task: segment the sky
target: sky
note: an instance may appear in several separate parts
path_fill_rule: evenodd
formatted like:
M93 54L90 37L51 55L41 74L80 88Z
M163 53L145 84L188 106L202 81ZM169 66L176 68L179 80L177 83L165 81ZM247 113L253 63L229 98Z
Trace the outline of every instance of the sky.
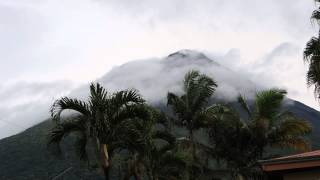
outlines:
M305 76L307 65L303 63L302 54L305 43L318 31L316 24L312 24L309 17L317 5L311 0L298 0L294 1L282 0L257 1L253 0L236 0L232 1L216 0L67 0L0 0L0 138L16 133L42 121L49 116L50 104L58 97L69 94L74 89L95 80L114 68L128 62L141 59L145 60L164 57L181 49L191 49L203 52L211 58L236 72L240 72L253 82L269 87L279 87L287 89L289 97L302 102L318 110L320 106L313 96L313 88L307 88Z

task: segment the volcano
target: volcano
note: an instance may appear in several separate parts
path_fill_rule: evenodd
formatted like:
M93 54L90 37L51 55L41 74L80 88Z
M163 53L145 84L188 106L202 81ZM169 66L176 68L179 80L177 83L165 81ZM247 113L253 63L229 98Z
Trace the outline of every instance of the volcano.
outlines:
M245 94L248 99L253 99L256 92L265 88L252 82L240 72L236 72L224 66L209 58L204 54L200 52L189 50L182 50L171 54L163 58L156 58L145 60L133 61L114 68L96 81L99 82L110 91L114 91L131 88L138 89L149 103L160 108L165 111L167 110L165 105L166 99L166 95L168 91L179 93L181 90L182 81L185 73L192 69L200 71L215 79L218 84L218 88L212 100L226 103L235 104L236 98L240 93ZM94 168L88 169L84 162L80 162L74 153L71 145L75 137L66 138L62 144L64 155L58 158L46 147L46 137L53 125L49 119L39 124L26 130L19 134L0 140L0 179L51 179L57 177L57 175L62 174L64 179L103 179ZM313 148L320 148L320 112L297 101L290 99L286 99L283 105L283 110L289 110L299 117L308 121L313 125L313 132L311 136L312 144ZM84 98L88 95L88 86L83 86L72 92L69 96Z

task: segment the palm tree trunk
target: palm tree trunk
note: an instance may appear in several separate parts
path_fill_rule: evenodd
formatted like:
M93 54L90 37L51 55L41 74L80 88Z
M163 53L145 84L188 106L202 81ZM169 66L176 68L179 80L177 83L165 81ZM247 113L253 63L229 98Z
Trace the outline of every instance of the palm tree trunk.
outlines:
M189 137L191 145L192 159L196 158L195 157L196 151L195 153L195 148L194 137L193 130L189 130Z
M195 180L195 177L193 169L193 163L195 162L196 154L196 150L195 146L194 137L193 130L191 129L190 128L189 133L191 145L192 161L192 163L190 171L190 175L189 179L191 180Z
M109 180L110 178L110 160L109 156L108 147L106 144L100 144L101 162L102 168L105 176L105 180Z

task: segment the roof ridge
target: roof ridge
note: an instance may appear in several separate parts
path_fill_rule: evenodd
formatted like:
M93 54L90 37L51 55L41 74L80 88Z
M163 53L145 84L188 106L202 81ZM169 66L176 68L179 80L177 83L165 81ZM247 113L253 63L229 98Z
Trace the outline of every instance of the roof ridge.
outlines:
M309 157L320 156L320 150L313 150L315 151L311 151L297 154L286 156L281 157L277 158L272 159L274 160L287 159L292 158L307 157Z

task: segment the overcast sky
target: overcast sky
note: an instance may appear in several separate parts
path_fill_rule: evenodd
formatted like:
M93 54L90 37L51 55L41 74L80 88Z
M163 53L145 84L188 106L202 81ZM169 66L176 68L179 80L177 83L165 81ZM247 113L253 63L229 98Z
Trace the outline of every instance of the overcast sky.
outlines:
M277 86L287 89L290 97L317 109L320 107L314 98L312 89L306 89L305 73L307 66L303 63L302 56L303 48L308 39L317 32L317 26L312 25L309 18L311 13L315 7L313 0L271 0L267 1L247 0L237 0L231 1L217 0L85 0L0 0L0 82L0 127L11 127L0 131L0 137L4 136L14 129L23 129L36 123L48 116L48 103L57 97L66 94L76 87L94 80L100 77L114 67L132 60L162 57L181 49L193 49L204 52L223 65L247 75L250 80L271 87ZM35 109L40 112L34 117ZM33 121L24 120L31 118L37 119Z

